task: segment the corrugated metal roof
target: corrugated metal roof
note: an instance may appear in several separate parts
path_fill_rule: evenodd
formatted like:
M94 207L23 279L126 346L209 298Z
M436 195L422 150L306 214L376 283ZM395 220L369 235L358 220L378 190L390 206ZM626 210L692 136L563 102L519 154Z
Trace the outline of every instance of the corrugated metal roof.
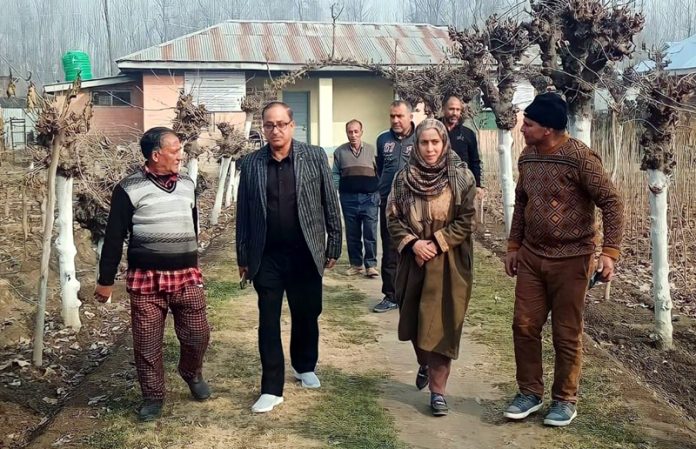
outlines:
M666 68L667 71L672 72L679 75L689 73L696 71L696 34L678 42L668 42L666 45L665 56L669 63ZM646 60L636 65L635 70L639 73L647 72L655 68L654 61Z
M331 22L305 22L228 21L125 56L116 61L120 68L158 68L191 66L194 62L199 68L212 67L222 67L229 63L241 68L265 66L301 66L309 61L327 58L331 53L333 29ZM363 62L412 66L431 64L439 62L446 56L446 50L450 45L447 28L423 24L337 23L335 57L353 59ZM393 55L396 48L396 61Z

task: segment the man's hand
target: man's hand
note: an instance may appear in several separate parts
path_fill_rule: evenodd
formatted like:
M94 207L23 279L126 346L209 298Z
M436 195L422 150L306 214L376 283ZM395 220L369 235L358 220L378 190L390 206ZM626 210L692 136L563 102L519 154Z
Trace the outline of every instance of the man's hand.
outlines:
M418 240L412 247L414 254L422 259L426 262L434 258L437 254L437 248L433 242L429 240Z
M602 254L599 258L597 266L597 272L601 272L600 276L599 281L604 282L610 282L614 278L615 274L615 264L614 260L610 257Z
M508 251L505 257L505 270L508 276L515 277L517 273L518 262L517 255L517 251Z
M337 262L336 259L330 258L326 261L325 267L330 270L334 268Z
M94 292L94 296L95 300L101 303L105 303L111 298L113 291L113 286L104 286L97 284Z
M238 267L239 271L239 274L240 280L246 278L248 275L248 267L246 266L240 266Z

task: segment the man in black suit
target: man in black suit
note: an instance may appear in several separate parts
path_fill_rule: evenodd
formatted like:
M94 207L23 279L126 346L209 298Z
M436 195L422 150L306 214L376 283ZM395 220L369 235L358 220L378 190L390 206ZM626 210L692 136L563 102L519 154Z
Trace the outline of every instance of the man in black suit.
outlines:
M292 320L290 351L295 377L307 388L318 388L321 384L314 372L318 357L318 318L322 310L322 276L325 268L332 269L341 253L342 235L339 204L326 154L322 148L308 145L293 139L295 125L291 108L283 102L271 102L262 111L262 126L268 144L246 157L242 163L237 205L236 246L240 277L252 281L258 295L259 319L259 347L263 372L260 398L252 407L253 412L264 414L283 402L284 370L284 358L281 340L280 321L283 293L287 294Z
M447 127L450 143L452 148L462 161L466 162L469 169L474 175L478 195L482 195L482 170L476 135L471 129L463 125L462 115L463 109L463 103L457 96L448 96L443 103L443 118L439 119Z

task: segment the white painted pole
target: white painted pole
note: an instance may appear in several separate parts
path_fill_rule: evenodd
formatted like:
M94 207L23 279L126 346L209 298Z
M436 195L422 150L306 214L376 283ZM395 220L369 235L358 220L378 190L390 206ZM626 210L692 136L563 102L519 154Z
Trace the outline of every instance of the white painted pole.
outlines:
M57 220L58 234L55 245L59 260L59 270L61 290L61 313L64 325L78 331L81 327L79 309L82 303L78 298L80 283L76 278L75 257L77 253L74 241L73 214L73 177L58 175L56 182L56 195L58 207L58 216Z
M219 220L219 215L221 211L222 207L227 174L229 170L231 159L230 157L222 157L220 165L219 178L218 180L217 191L214 205L211 212L210 225L217 225Z
M668 236L667 216L669 177L659 170L647 170L648 178L651 231L651 253L653 268L653 289L655 320L655 328L658 344L664 349L673 349L672 302L669 281Z
M232 205L233 194L235 181L236 169L236 162L231 160L229 168L229 175L227 179L226 186L224 206L226 209ZM236 196L235 199L236 202Z
M511 227L515 201L515 185L513 177L512 154L513 137L511 130L504 130L498 129L498 150L500 161L500 175L502 191L504 217L506 237L509 236Z
M187 167L188 176L193 180L194 186L195 187L197 186L198 166L198 158L196 157L191 157L188 162Z

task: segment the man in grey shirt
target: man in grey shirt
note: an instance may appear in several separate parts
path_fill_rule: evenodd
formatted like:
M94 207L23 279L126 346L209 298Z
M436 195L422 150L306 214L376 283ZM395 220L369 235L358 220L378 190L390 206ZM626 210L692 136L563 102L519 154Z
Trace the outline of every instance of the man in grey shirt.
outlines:
M353 276L363 274L374 279L380 275L376 268L377 262L377 248L376 244L377 228L380 199L378 191L378 178L376 172L374 147L362 141L363 125L359 120L353 119L346 124L346 133L349 141L338 147L334 153L333 176L334 183L340 194L340 201L346 228L346 236L350 267L346 274Z

